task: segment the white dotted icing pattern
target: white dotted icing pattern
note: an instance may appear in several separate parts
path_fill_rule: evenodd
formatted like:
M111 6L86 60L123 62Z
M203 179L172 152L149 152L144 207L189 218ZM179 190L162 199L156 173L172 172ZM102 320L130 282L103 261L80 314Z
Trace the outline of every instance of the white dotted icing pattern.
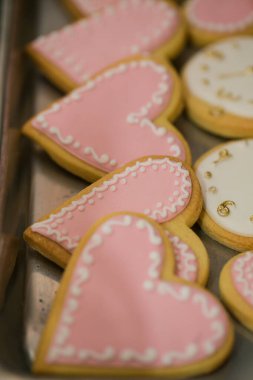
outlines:
M192 362L198 360L200 356L205 357L212 355L224 339L226 335L226 326L224 320L221 316L221 307L215 302L211 301L210 297L198 289L192 288L188 286L163 281L159 280L160 269L160 265L162 261L161 251L154 255L151 251L149 254L151 264L147 272L147 279L142 285L143 291L151 294L155 293L161 297L175 298L178 302L189 303L188 307L199 307L199 311L204 319L208 321L210 325L210 335L201 337L198 341L191 342L185 347L181 351L173 350L165 352L159 352L159 348L153 347L148 347L142 352L138 352L130 347L116 349L109 341L108 346L98 352L85 346L77 349L71 342L71 334L72 326L75 322L76 314L81 304L81 297L94 271L95 264L98 259L95 249L103 244L104 240L111 237L116 228L126 228L133 224L138 229L146 229L150 243L156 248L163 242L161 238L147 221L127 215L121 217L121 220L113 218L105 222L91 237L85 246L78 260L76 268L72 276L71 287L70 285L65 303L54 338L53 342L49 349L46 359L48 363L53 363L59 360L66 360L74 358L79 363L88 363L91 365L98 363L103 364L117 362L124 365L133 366L140 364L147 365L157 363L163 367L177 366L185 362Z
M159 171L168 171L168 173L174 173L177 179L177 183L172 186L173 193L169 194L165 204L158 199L150 207L143 210L137 209L132 211L141 212L160 222L172 219L182 210L186 207L190 199L192 185L188 170L184 168L181 162L174 162L167 158L159 159L148 158L146 161L137 162L132 166L127 167L124 171L113 175L110 179L106 180L97 187L93 187L91 191L72 201L68 206L64 207L57 214L51 214L49 218L40 222L34 224L30 227L34 231L49 237L56 241L68 250L72 251L77 245L85 231L82 231L82 234L75 236L70 236L64 224L69 222L73 223L74 219L79 217L83 217L83 213L88 210L96 204L102 203L100 207L105 203L112 192L121 191L122 186L126 186L133 181L137 181L142 176L146 176L148 172L156 172L159 177ZM123 211L127 207L123 204L118 210L111 209L110 212L117 211ZM170 185L168 182L168 190ZM122 203L125 203L123 199Z
M55 138L57 142L63 145L65 149L79 158L98 167L107 172L126 163L119 161L117 157L111 157L110 152L98 152L94 146L86 145L72 134L64 135L61 131L60 124L55 123L52 125L48 120L48 115L55 113L59 113L71 106L73 102L80 102L87 92L94 91L105 81L109 81L120 75L127 75L128 70L151 70L159 74L160 80L157 84L157 89L152 93L148 102L142 106L138 112L133 112L126 116L129 129L133 125L149 129L151 133L159 139L164 139L168 144L167 154L173 157L179 157L183 159L185 155L181 148L174 133L169 131L164 127L154 125L152 121L148 119L149 113L151 109L165 103L165 98L169 93L173 91L173 86L172 79L165 67L149 60L139 60L119 65L106 71L94 79L87 82L87 84L72 92L61 101L55 103L48 109L40 114L32 120L32 125L40 129L42 133L45 132Z
M165 2L156 0L119 0L114 6L110 5L105 7L103 11L94 14L87 18L81 20L49 34L38 38L32 44L33 48L58 67L72 80L79 84L85 82L95 74L111 64L134 54L148 53L156 49L170 38L175 32L179 18L178 11L172 6ZM108 34L113 25L113 18L119 18L120 17L130 17L130 21L133 20L132 28L136 30L133 41L129 42L125 34L125 30L117 30L117 36L115 36L116 31L113 31L111 37L107 36L103 46L101 42L100 34L92 35L100 28L105 38L105 29ZM146 32L142 32L140 28L147 29L141 18L137 23L136 17L142 18L145 13L149 19L153 15L160 15L160 24ZM94 51L88 51L91 42L94 47ZM125 38L127 42L123 42Z
M234 262L231 269L232 275L233 283L235 287L241 296L253 307L253 252L249 251L242 255L237 258Z
M175 257L176 263L176 267L175 274L179 277L185 280L195 282L193 281L197 281L198 273L198 261L192 249L183 241L177 236L170 233L170 232L166 231L167 236L168 236L173 248L173 253Z
M204 21L199 18L196 13L196 9L198 8L199 3L205 2L205 0L192 0L187 3L186 10L187 18L191 24L201 29L221 33L232 33L238 31L244 30L249 26L253 24L253 6L251 12L249 12L245 18L239 21L231 23L227 23L215 22L214 20L211 22ZM214 6L219 8L219 0L213 0ZM230 5L227 1L228 7L227 11L230 12ZM244 1L240 0L238 1Z
M239 117L253 118L253 96L252 92L253 84L253 53L253 37L240 37L227 39L221 42L210 45L193 56L186 66L184 78L187 86L193 95L206 102L212 106L221 108L225 111Z
M240 140L222 145L220 148L209 154L202 160L198 166L196 171L201 187L204 200L204 209L214 222L226 230L233 233L244 236L253 237L253 223L250 218L253 214L253 203L252 199L253 189L253 139L247 140ZM229 206L229 215L225 216L220 216L217 211L218 206L225 201L232 201L236 204ZM226 149L230 155L227 159L222 160L218 162L219 158L219 152ZM210 172L212 177L206 177L205 172ZM216 188L216 192L209 191L212 187Z

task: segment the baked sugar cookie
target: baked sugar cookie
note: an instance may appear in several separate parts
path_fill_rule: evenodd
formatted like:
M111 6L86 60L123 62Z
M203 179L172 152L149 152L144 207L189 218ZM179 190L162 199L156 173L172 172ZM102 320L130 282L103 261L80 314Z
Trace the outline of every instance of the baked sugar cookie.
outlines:
M115 5L120 1L118 0L62 0L67 9L72 13L74 17L78 19L81 18L88 16L95 12L98 12L102 10L106 7Z
M252 92L253 84L253 37L240 37L236 38L232 38L213 44L202 50L192 57L186 65L184 69L183 76L186 102L189 115L199 126L213 133L224 136L235 137L248 137L253 136L253 96Z
M97 13L87 18L66 26L45 36L41 36L28 46L28 51L43 73L64 91L69 91L86 82L97 73L111 65L121 60L137 54L151 53L160 58L174 57L180 52L183 46L185 37L185 30L181 15L176 5L159 0L119 0L115 6L106 7L103 12Z
M253 4L252 0L188 0L185 5L185 14L188 24L190 35L194 43L198 45L204 45L229 36L241 34L253 34Z
M212 371L222 363L231 351L233 340L233 328L223 307L213 295L200 287L189 284L175 278L172 271L173 261L165 234L157 224L150 220L137 215L127 213L122 215L111 215L96 223L87 233L75 251L66 270L39 345L33 368L36 373L64 375L129 375L164 375L168 377L183 376L191 376Z
M152 59L136 58L137 59L122 62L106 70L89 82L54 104L28 122L23 128L23 133L41 145L55 161L66 169L90 182L93 182L107 173L138 157L153 154L173 156L190 163L191 159L188 145L181 135L168 121L180 112L182 108L182 93L179 79L173 68L165 62L161 63Z
M214 239L227 246L236 250L241 251L253 249L253 206L252 202L253 186L253 139L247 140L239 140L220 145L209 151L199 158L195 166L195 170L200 183L204 200L204 205L202 213L200 217L200 224L204 231Z
M202 242L196 234L192 230L187 227L183 228L182 225L179 227L175 227L168 222L165 232L170 242L172 248L172 252L174 259L175 265L174 272L175 276L183 280L199 284L200 285L205 286L207 282L209 274L209 260L207 252Z
M161 224L166 228L169 221L170 229L175 224L178 229L193 225L198 218L202 208L202 199L199 184L192 170L188 165L169 157L159 156L151 156L133 161L118 169L89 186L26 230L24 236L26 241L35 249L59 265L65 267L69 259L70 253L77 245L81 238L87 231L91 224L96 222L99 218L114 212L129 210L146 214Z
M243 325L244 325L253 332L253 251L248 251L232 258L224 267L221 273L220 280L220 290L223 300L231 311Z

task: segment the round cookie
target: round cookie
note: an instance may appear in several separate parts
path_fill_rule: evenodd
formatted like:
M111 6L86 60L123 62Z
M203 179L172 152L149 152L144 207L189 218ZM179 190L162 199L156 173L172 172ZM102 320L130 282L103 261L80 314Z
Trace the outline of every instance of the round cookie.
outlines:
M220 145L209 151L199 158L195 165L195 171L200 183L204 202L203 210L200 216L199 222L204 231L214 239L231 248L240 251L248 250L253 248L253 206L252 202L253 186L253 139L247 140L239 140Z
M120 0L113 6L105 7L103 11L95 13L89 17L68 25L45 36L41 36L27 46L27 51L43 73L54 83L63 90L67 92L85 83L92 77L111 65L136 54L152 54L159 58L173 58L182 50L185 40L185 24L179 9L175 4L161 0Z
M242 324L252 331L253 331L253 251L248 251L234 257L228 261L221 272L220 281L220 290L223 300L231 311Z
M253 34L253 4L252 0L188 0L185 4L184 9L189 31L191 38L196 45L202 46L220 39L234 35L243 34Z
M221 365L232 349L234 334L233 327L222 305L212 294L200 287L175 278L173 274L174 260L164 231L153 221L138 214L123 213L110 215L93 224L75 251L65 272L40 342L33 367L35 373L61 375L125 375L164 376L172 378L208 373Z
M22 132L43 147L51 157L55 161L64 168L92 183L105 174L118 168L133 159L151 154L168 155L190 163L191 159L190 150L187 143L179 132L168 121L180 113L183 105L181 83L173 67L165 62L148 58L134 58L116 64L93 78L85 85L75 90L60 100L54 103L25 124Z
M252 58L253 44L253 37L242 37L232 38L210 45L194 55L188 62L184 68L183 73L183 79L186 103L189 116L199 126L215 134L231 137L248 137L253 136L253 96L252 92L253 84L253 62Z

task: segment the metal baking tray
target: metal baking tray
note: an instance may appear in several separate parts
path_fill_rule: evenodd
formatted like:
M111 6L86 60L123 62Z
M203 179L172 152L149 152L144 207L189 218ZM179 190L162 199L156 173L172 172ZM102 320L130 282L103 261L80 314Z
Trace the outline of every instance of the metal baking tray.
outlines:
M7 291L5 304L0 313L0 379L35 379L30 370L30 364L34 357L38 341L49 311L62 274L59 268L35 252L27 248L22 240L22 233L25 227L50 211L88 184L66 172L51 161L43 151L20 136L20 127L30 117L62 95L56 88L40 75L23 52L24 45L39 35L47 33L70 22L71 18L59 0L0 0L0 151L0 178L1 182L0 201L0 239L7 234L12 239L19 238L17 263ZM236 341L231 357L223 366L212 374L198 378L203 380L213 379L248 380L253 378L253 334L233 319L236 330ZM197 128L183 115L174 123L190 143L194 162L203 152L224 141ZM204 243L208 251L211 263L211 271L207 287L218 296L218 282L220 270L224 264L235 252L226 248L207 237L196 224L194 229ZM194 48L187 46L183 53L174 63L179 70L184 62L193 54ZM15 254L11 244L7 246L8 257ZM0 245L1 266L6 254Z

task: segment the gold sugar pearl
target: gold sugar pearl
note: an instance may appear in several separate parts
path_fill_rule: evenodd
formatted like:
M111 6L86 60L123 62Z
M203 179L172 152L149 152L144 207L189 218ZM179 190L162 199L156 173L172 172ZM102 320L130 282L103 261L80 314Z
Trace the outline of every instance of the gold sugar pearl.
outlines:
M202 64L200 67L202 71L209 71L209 65L205 64Z
M214 194L217 193L217 188L214 186L212 186L208 188L208 191Z
M207 179L212 178L212 173L210 171L206 171L204 174L205 178L209 178Z
M249 219L250 219L251 222L253 222L253 215L251 215Z
M207 86L211 83L210 82L207 78L203 78L202 81L203 84Z

